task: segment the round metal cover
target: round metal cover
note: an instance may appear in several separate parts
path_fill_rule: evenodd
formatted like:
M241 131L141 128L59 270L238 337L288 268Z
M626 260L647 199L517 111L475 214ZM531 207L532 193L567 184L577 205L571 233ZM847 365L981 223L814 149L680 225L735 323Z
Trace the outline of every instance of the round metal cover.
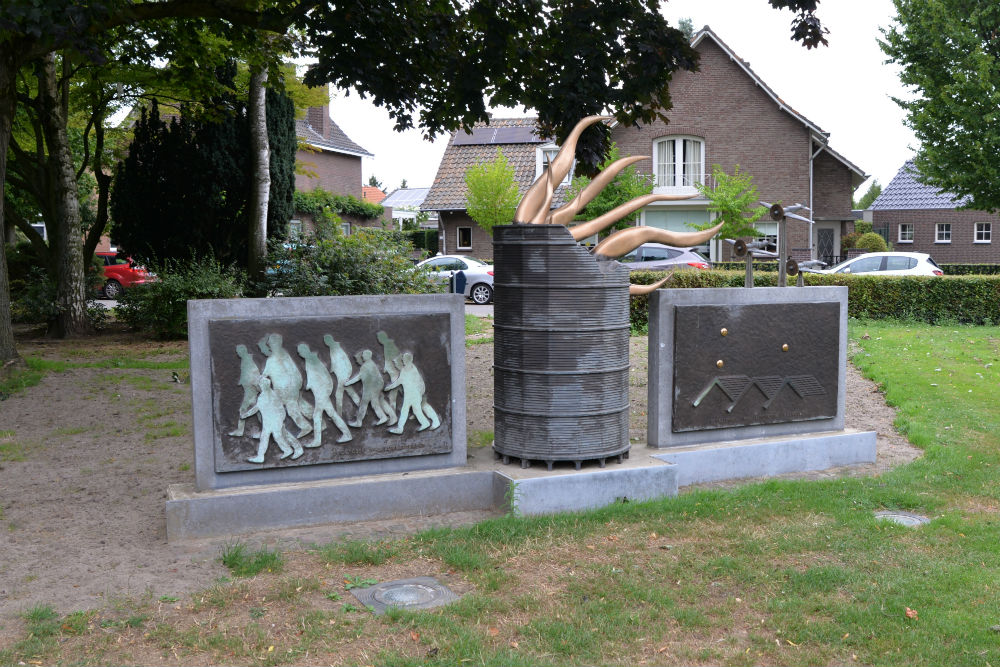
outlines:
M907 512L895 511L878 511L874 513L876 518L888 520L907 527L916 527L924 524L929 523L930 519L924 516Z
M456 594L432 577L418 577L380 583L372 587L351 589L351 592L363 606L370 608L375 614L383 614L389 607L394 607L412 610L417 609L425 609L443 605L459 599Z
M439 592L432 587L420 584L408 583L389 586L378 590L373 594L374 599L387 605L404 607L425 604L439 597Z

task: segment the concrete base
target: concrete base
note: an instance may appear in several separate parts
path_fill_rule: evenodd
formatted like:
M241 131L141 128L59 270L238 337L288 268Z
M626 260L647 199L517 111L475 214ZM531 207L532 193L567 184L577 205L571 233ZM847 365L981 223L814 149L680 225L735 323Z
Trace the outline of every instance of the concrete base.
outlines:
M839 466L874 462L876 458L876 431L843 430L799 435L696 445L661 450L653 457L678 466L678 486L730 479L771 476L785 473L822 470Z
M532 515L591 509L605 506L623 500L640 501L677 495L677 467L651 457L648 451L633 451L630 458L621 464L610 463L606 468L594 468L574 471L568 461L565 470L546 471L540 466L535 473L530 469L525 471L515 466L503 466L495 471L505 494L505 507L521 515Z
M450 470L389 474L311 482L253 486L203 491L197 491L192 484L177 484L169 486L166 507L168 541L239 534L328 523L373 520L407 516L433 515L459 511L489 510L503 503L503 489L498 498L493 493L494 473L485 471Z
M667 451L635 446L623 464L609 463L604 469L592 462L577 472L572 463L558 464L551 472L540 466L523 469L518 465L503 465L484 449L475 453L465 467L430 471L418 471L329 480L198 491L190 484L169 486L166 507L168 541L221 536L329 523L373 520L479 510L511 510L522 516L597 508L625 499L639 501L676 495L678 487L703 482L814 470L875 461L876 443L875 432L837 431L673 448Z

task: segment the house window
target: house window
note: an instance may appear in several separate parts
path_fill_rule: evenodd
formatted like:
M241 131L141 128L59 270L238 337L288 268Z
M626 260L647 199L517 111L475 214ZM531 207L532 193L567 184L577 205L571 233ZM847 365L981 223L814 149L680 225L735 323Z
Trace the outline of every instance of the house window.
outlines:
M951 223L936 223L936 232L935 243L951 243Z
M548 168L551 162L558 155L559 147L555 144L547 144L536 149L536 179ZM574 173L576 161L574 160L573 164L565 177L559 185L568 185L571 181Z
M656 174L656 186L671 188L693 188L695 184L704 182L704 143L702 139L691 137L668 137L654 141L654 150Z
M291 219L289 222L288 235L290 240L296 240L301 237L302 229L302 224L301 220L295 219Z
M472 246L472 227L457 227L457 249L462 250L471 250Z
M991 223L975 223L975 243L991 243Z
M913 223L903 223L899 224L898 239L899 243L912 243L914 235L914 227Z

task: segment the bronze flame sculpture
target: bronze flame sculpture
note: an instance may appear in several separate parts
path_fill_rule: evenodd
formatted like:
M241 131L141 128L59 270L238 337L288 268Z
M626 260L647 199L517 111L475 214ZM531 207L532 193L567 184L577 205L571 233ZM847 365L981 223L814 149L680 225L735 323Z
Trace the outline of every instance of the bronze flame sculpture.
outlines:
M593 115L577 124L546 171L528 190L516 211L514 224L493 227L495 273L494 414L494 451L505 463L520 458L522 468L541 460L550 470L556 462L573 462L578 470L584 461L596 461L602 468L609 458L620 462L629 454L629 295L651 293L666 281L647 286L630 285L628 268L613 260L650 240L688 247L706 241L719 231L719 226L701 232L679 233L648 227L635 227L610 234L591 253L579 242L606 229L624 216L654 201L689 199L682 195L646 195L591 220L567 229L566 225L623 169L644 157L629 157L614 162L568 204L551 211L556 184L561 183L571 168L577 141L585 128L605 118Z
M619 159L599 174L573 200L556 210L550 210L556 186L566 177L572 165L577 141L584 130L595 123L612 119L604 116L589 116L580 121L573 129L548 167L526 192L515 213L515 222L521 224L567 224L624 168L650 156L635 156ZM647 242L657 242L680 247L691 247L706 242L722 229L721 223L711 228L696 232L676 232L650 227L636 227L617 231L599 243L594 250L595 257L615 260ZM572 236L578 242L606 229L625 216L653 202L691 199L695 195L650 194L634 199L594 219L568 228ZM652 285L630 285L629 293L634 295L650 293L664 284L669 277Z

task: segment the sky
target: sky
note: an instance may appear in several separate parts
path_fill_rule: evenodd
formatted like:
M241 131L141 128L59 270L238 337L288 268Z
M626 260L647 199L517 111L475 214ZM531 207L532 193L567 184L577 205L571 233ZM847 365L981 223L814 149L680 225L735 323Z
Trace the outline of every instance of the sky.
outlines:
M885 187L918 143L904 123L904 112L890 98L908 96L898 79L898 67L885 63L886 57L878 47L879 29L890 25L896 13L891 0L824 0L817 11L829 31L829 46L808 50L790 39L791 11L772 9L766 0L669 0L661 4L661 11L674 26L682 18L691 18L696 31L707 24L785 102L829 134L831 147L872 177L860 188L862 194L875 178ZM363 182L374 174L389 193L406 180L409 187L430 187L449 136L441 135L432 142L424 140L419 130L396 133L386 111L355 95L337 91L331 103L331 116L349 137L376 156L363 159ZM524 110L497 109L498 115L526 115Z

